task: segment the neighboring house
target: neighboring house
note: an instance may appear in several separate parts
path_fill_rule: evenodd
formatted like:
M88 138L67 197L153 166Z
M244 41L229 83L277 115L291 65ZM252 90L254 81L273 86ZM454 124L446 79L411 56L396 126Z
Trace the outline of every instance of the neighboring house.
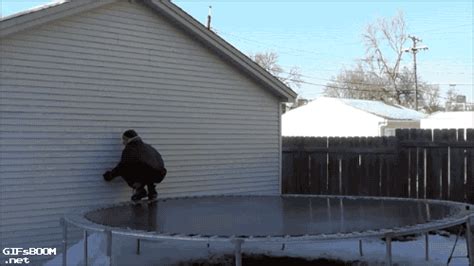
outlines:
M331 98L327 97L321 97L311 102L304 106L289 111L282 116L282 136L325 136L340 137L363 136L388 136L395 135L395 128L419 128L419 120L425 116L424 114L401 106L397 106L389 105L379 101Z
M420 120L420 127L426 129L433 129L464 128L474 128L474 112L466 112L461 111L457 112L441 112L435 113L428 117Z
M162 153L169 174L158 188L159 197L238 193L280 194L281 142L281 107L284 102L294 101L296 93L169 1L73 0L45 6L2 19L0 23L1 52L0 115L0 231L2 247L57 247L61 241L61 232L58 221L62 214L76 208L128 200L132 192L119 177L111 184L103 181L102 173L116 165L120 158L122 147L120 138L123 131L132 128Z

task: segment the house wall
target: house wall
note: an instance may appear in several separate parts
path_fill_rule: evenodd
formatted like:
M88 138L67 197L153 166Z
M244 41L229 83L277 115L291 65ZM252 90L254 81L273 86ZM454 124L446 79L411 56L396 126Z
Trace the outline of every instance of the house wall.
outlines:
M420 128L420 121L410 120L388 120L386 124L381 128L382 136L395 136L396 129L411 128Z
M336 99L324 98L320 98L306 105L290 111L284 114L282 118L282 136L329 136L340 137L363 136L379 136L380 132L380 123L384 122L383 118L371 114L344 104Z
M115 166L121 155L121 132L132 127L148 142L162 153L169 175L158 187L159 197L238 193L279 194L280 139L279 134L279 100L223 61L212 52L145 7L124 1L80 14L9 36L1 40L0 127L0 218L2 246L53 246L60 243L59 216L78 207L128 200L132 192L120 178L108 184L102 180L102 173Z

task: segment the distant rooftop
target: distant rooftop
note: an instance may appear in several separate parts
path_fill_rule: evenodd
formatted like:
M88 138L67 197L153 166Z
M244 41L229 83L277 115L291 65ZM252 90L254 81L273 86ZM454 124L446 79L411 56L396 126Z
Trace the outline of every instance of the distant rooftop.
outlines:
M327 98L330 99L334 99L339 100L344 103L355 108L362 110L367 112L387 119L402 120L419 120L427 116L425 114L402 106L396 105L390 105L385 103L381 101L361 100L355 99L347 99Z
M435 113L428 117L428 118L433 119L446 119L463 118L467 120L474 120L474 111L456 111L454 112L439 112Z

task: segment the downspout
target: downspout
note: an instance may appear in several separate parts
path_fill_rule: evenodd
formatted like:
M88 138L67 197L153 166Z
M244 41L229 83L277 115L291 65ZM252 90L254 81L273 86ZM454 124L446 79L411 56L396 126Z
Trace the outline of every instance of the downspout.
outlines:
M388 123L387 119L383 119L385 120L381 122L378 122L379 132L379 136L384 136L385 129L387 128L388 124Z

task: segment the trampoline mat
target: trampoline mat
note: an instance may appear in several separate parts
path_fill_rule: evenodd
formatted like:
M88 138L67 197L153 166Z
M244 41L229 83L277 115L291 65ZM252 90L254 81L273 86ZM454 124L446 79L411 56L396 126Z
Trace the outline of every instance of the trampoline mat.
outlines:
M266 196L211 196L207 197L167 199L147 204L130 204L91 211L85 214L86 219L94 223L124 229L132 229L158 233L212 236L285 236L314 235L359 232L408 226L425 223L447 217L456 214L459 210L448 205L439 203L429 203L406 200L341 198Z

